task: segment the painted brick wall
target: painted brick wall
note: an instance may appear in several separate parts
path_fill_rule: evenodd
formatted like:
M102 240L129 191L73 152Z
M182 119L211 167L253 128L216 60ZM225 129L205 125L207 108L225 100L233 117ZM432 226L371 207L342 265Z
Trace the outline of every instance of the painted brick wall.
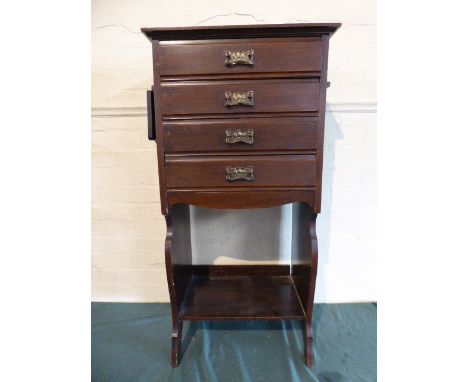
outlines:
M365 301L376 300L376 246L375 241L376 181L376 47L375 2L371 0L345 1L300 1L278 2L273 8L270 1L238 1L232 3L213 1L128 1L93 0L92 7L92 290L93 301L168 301L163 248L166 226L160 212L155 145L146 138L145 92L151 85L152 77L150 44L138 30L143 26L170 26L339 21L344 25L331 40L330 51L329 79L332 83L327 96L323 209L318 221L319 249L319 267L317 300L323 302ZM280 251L272 260L282 261L288 240L287 207L273 211L254 212L257 219L265 218L280 228L282 235L274 245ZM202 253L204 235L201 225L193 240L197 259L219 262L245 261L242 252L236 253L233 244L227 257L221 259L214 252ZM259 245L259 260L268 259L269 245ZM233 216L210 216L217 223L232 222ZM198 213L195 219L204 219L204 213ZM238 216L248 224L250 218Z

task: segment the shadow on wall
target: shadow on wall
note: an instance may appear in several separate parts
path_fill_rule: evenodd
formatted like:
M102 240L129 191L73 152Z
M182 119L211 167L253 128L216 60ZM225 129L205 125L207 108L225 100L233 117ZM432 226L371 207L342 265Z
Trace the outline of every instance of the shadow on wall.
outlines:
M290 235L291 217L291 210L289 205L271 208L242 210L216 210L200 208L191 206L192 257L194 264L239 264L248 261L279 263L289 264Z
M272 208L248 210L215 210L191 207L192 251L193 264L240 264L251 261L289 264L291 247L292 231L292 211L291 204ZM333 174L335 167L335 141L344 138L334 114L327 111L325 123L324 152L324 162L322 188L322 211L319 215L317 222L317 232L319 248L319 266L316 298L320 301L324 300L326 296L324 273L324 266L329 262L331 219L332 206Z
M333 175L335 168L335 145L336 141L345 138L341 130L340 130L338 122L333 113L327 111L325 117L324 152L322 182L322 193L321 212L318 216L317 221L317 233L319 253L319 261L317 279L317 287L315 297L316 301L326 301L326 284L324 266L329 262L330 248L331 215L333 204ZM329 110L329 103L325 109Z

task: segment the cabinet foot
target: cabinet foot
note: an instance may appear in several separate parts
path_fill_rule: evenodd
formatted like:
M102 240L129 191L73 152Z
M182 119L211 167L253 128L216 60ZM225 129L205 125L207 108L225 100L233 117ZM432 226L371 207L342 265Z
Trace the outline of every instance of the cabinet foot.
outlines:
M177 367L179 362L181 351L181 340L182 334L183 322L181 319L175 326L174 324L172 335L172 350L171 354L172 358L172 367Z
M306 363L309 368L313 367L314 363L313 348L313 343L312 326L310 322L306 322L308 323L305 323L304 334L304 355Z

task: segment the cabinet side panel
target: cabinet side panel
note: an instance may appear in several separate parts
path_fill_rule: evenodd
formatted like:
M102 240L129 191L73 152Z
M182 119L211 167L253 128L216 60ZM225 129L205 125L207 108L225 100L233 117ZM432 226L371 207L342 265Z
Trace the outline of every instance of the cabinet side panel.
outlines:
M172 273L172 279L175 296L175 302L178 310L180 309L183 299L190 282L191 274L192 257L191 250L190 219L190 211L188 205L176 205L169 210L169 214L171 218L172 226L172 232L170 258L170 264L167 271Z
M307 320L310 320L312 316L312 311L315 289L315 282L317 271L318 256L317 245L317 240L315 230L315 225L316 215L310 205L302 203L293 203L292 218L292 234L291 267L291 275L293 279L295 287L305 312Z
M160 84L159 61L159 41L155 40L152 42L153 58L154 96L155 127L156 133L157 153L158 163L159 183L161 206L162 215L167 215L168 211L165 180L164 142L162 120L160 96Z
M322 35L323 44L322 47L323 51L322 56L323 57L322 64L322 69L320 81L319 111L319 120L318 137L317 148L318 146L316 166L317 169L317 191L315 195L314 212L318 214L321 210L322 180L323 156L324 132L326 105L326 92L328 85L327 77L328 61L329 35Z

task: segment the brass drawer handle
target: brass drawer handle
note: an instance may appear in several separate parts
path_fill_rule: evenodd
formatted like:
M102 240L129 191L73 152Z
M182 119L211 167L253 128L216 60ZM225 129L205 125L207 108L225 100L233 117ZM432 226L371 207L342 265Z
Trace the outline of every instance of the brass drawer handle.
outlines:
M226 136L225 141L228 144L233 144L239 142L245 143L248 144L253 144L254 142L254 131L253 129L243 130L245 131L239 130L235 130L227 129L225 132Z
M253 106L254 104L254 93L253 91L249 91L247 92L225 92L225 106L229 106L244 105Z
M229 181L235 181L240 180L253 181L254 179L254 169L251 165L247 167L226 167L226 180Z
M249 49L245 51L235 51L225 50L225 65L228 66L232 66L240 64L243 65L254 65L254 49Z

